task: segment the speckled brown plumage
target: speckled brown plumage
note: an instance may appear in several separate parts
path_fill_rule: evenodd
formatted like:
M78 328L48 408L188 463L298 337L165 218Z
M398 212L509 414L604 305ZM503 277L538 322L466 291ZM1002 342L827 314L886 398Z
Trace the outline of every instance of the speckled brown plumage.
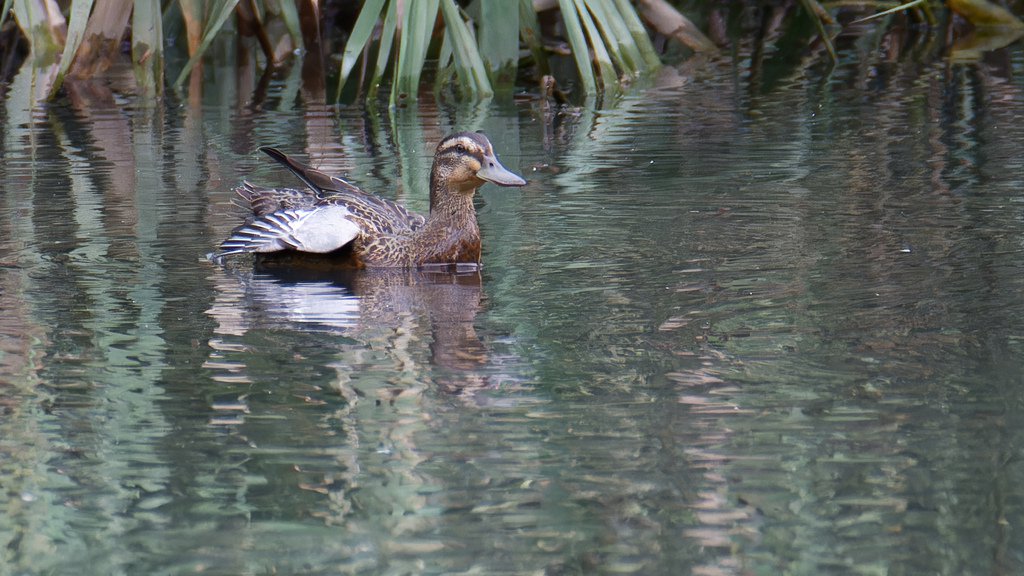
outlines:
M437 146L430 178L430 214L426 217L409 211L397 203L368 194L343 179L330 176L292 159L273 148L260 148L293 172L309 186L308 190L263 188L246 183L236 190L242 204L254 214L221 245L221 255L249 252L274 252L289 250L323 253L345 249L353 265L373 267L417 267L435 264L478 264L480 260L480 236L472 200L475 192L486 180L504 186L521 186L526 182L504 168L497 159L487 138L480 133L464 132L448 136Z

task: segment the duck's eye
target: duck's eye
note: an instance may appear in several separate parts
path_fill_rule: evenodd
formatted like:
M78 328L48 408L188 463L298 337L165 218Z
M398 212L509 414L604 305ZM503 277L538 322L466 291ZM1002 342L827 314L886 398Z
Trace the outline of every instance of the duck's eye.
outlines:
M466 149L464 145L460 143L455 144L455 150L460 153L462 153L466 152Z

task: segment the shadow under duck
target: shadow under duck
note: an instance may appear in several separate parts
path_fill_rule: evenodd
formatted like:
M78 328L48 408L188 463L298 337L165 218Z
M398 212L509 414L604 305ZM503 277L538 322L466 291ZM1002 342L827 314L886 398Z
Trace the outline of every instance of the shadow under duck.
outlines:
M304 190L259 187L246 182L235 190L244 206L252 210L253 216L221 244L217 257L250 252L264 254L291 251L320 254L341 253L348 266L367 267L419 267L433 265L469 264L478 265L480 261L480 235L472 199L477 189L487 181L502 186L521 186L527 183L500 163L489 140L482 133L462 132L445 137L437 147L430 176L430 212L426 217L408 210L395 202L369 194L343 179L329 175L292 159L275 148L261 147L262 151L297 175L309 188Z

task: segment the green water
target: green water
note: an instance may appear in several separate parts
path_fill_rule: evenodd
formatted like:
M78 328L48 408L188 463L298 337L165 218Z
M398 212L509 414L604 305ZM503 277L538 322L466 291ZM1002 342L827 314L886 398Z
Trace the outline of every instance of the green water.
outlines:
M647 87L589 107L553 113L534 103L382 111L305 105L293 73L276 78L259 106L171 99L162 109L127 108L115 97L81 111L68 101L27 113L15 83L3 105L0 212L0 574L870 574L1013 574L1024 565L1024 389L1024 289L1022 163L1024 156L1024 56L1016 49L1001 66L844 62L829 76L807 72L761 93L724 63L669 69ZM255 147L270 144L422 211L433 144L455 129L484 129L505 165L528 178L523 189L482 188L477 206L484 247L482 273L333 275L256 269L243 259L216 266L205 258L243 217L229 202L238 183L295 184Z

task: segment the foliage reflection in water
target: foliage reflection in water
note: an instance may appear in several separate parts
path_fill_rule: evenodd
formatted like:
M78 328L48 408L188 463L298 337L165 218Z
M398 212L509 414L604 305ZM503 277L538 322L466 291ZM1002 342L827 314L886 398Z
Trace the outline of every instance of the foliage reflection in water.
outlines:
M0 423L3 573L280 573L459 573L814 574L1015 573L1020 567L1022 418L1021 181L1024 99L1013 81L1024 66L1019 50L998 61L944 68L888 63L841 65L828 77L810 72L766 91L744 87L716 63L664 71L656 84L599 109L551 110L534 103L506 109L401 109L391 118L314 106L292 109L302 88L286 72L260 110L194 106L122 111L114 98L26 113L6 99L0 171L0 377L4 418ZM455 129L485 129L507 166L529 177L521 192L482 188L478 211L485 249L481 274L367 273L343 275L258 267L243 259L218 267L203 258L243 216L230 207L230 189L243 179L287 185L289 178L253 152L258 144L275 145L422 212L433 143Z

